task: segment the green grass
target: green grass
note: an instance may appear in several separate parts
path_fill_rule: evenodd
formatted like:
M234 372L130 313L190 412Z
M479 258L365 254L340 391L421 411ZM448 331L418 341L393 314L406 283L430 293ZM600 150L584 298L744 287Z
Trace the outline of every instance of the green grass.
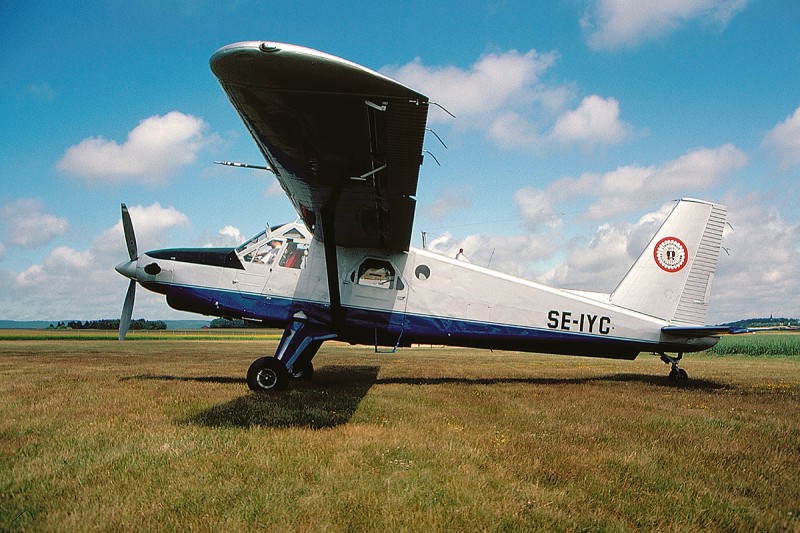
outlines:
M275 340L197 340L174 338L144 342L35 340L0 341L0 530L273 530L386 531L581 529L604 530L648 529L793 530L800 528L800 361L793 358L687 355L683 363L693 380L676 386L665 378L669 367L646 355L633 362L441 348L413 348L389 356L336 343L325 344L316 359L315 381L295 384L285 394L255 395L248 392L242 376L253 358L274 352Z
M719 343L708 352L717 355L726 355L737 354L753 356L776 356L780 357L793 356L800 356L800 333L765 333L731 335L722 337Z

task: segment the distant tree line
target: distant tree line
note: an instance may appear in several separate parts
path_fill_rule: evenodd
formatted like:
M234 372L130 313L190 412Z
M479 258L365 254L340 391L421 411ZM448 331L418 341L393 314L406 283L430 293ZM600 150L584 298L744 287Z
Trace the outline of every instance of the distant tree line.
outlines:
M800 319L796 318L774 317L771 316L767 318L750 318L724 324L726 326L731 326L744 328L765 327L790 326L800 326Z
M209 327L213 329L229 329L234 328L238 329L245 328L260 328L264 326L259 322L248 321L241 319L236 319L219 318L212 320Z
M81 330L119 330L120 319L99 319L101 320L83 321L70 321L66 323L66 327L70 329ZM143 319L137 319L131 321L129 330L166 330L167 326L165 322L158 320L154 321L150 321ZM59 323L58 328L62 327L62 323Z

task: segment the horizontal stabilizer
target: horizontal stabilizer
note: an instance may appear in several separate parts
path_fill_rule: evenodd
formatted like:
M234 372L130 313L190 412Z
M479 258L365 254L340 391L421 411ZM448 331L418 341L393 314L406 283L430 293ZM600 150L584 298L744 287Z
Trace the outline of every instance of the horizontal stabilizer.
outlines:
M661 331L675 336L692 337L702 337L714 335L733 334L748 333L749 329L730 326L664 326Z

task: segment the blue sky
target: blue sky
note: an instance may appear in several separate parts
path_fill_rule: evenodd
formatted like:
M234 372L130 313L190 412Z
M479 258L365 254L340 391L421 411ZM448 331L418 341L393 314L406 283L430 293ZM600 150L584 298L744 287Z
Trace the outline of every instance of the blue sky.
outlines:
M709 323L754 316L800 316L800 186L800 2L763 0L593 0L371 3L343 2L2 2L0 11L0 318L53 320L118 316L127 284L112 268L127 257L119 223L119 202L129 204L141 250L164 247L234 245L268 225L295 219L294 210L268 173L212 165L218 158L260 164L261 157L207 66L215 49L243 39L286 42L318 49L383 72L424 93L456 115L455 120L432 107L429 125L446 141L446 150L430 134L424 143L442 165L427 157L421 171L413 244L419 246L423 229L432 248L451 255L461 246L473 262L557 286L609 292L613 289L678 197L693 196L729 205L729 224L714 285ZM134 315L152 319L188 317L169 309L161 297L139 291Z

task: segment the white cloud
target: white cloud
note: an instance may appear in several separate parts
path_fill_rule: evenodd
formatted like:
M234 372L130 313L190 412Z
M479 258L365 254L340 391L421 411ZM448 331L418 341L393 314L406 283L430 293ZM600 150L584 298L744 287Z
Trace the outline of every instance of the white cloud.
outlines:
M128 208L137 241L137 246L140 253L152 249L163 246L166 240L168 230L174 227L186 227L190 224L187 216L171 206L164 208L158 202L148 206L129 206ZM127 256L127 252L121 219L115 225L104 232L95 240L94 246L97 250L115 255L121 261Z
M554 53L541 54L535 50L522 54L515 50L502 53L489 53L482 56L467 70L454 66L432 67L424 66L418 57L404 66L384 67L383 73L422 92L460 118L466 120L502 109L517 101L531 102L535 100L547 101L548 92L539 85L539 76L553 65L556 57ZM443 118L443 114L431 113L430 120L434 122Z
M501 146L515 148L533 148L552 143L561 144L585 143L591 145L617 143L627 136L633 129L621 120L620 105L616 99L593 95L585 97L575 110L568 107L576 92L574 84L546 82L542 76L555 64L557 53L542 53L532 50L524 54L512 49L506 52L485 54L467 69L452 66L434 67L425 66L419 58L406 65L381 69L384 73L424 93L457 116L454 120L432 107L429 119L432 123L443 121L457 128L483 130L486 136Z
M587 212L587 218L603 218L615 213L627 212L655 199L665 199L705 191L718 184L734 172L747 164L747 156L730 143L716 148L699 148L661 166L624 166L603 174L587 172L576 178L563 178L555 181L548 188L548 192L555 201L580 196L597 198Z
M731 253L721 252L718 271L715 277L710 310L716 323L745 317L780 316L800 317L800 264L797 260L800 255L800 222L787 220L775 207L768 207L776 201L757 192L751 192L745 196L731 196L725 200L729 208L728 220L734 230L726 231L723 244Z
M125 294L126 280L114 271L114 265L118 262L115 258L92 249L82 251L67 247L57 247L40 263L32 265L20 273L2 272L3 291L0 295L0 317L21 320L47 320L109 318L119 316ZM139 291L136 304L137 313L141 311L140 294L147 291Z
M232 241L235 245L242 244L245 240L242 235L239 229L229 225L219 231L219 234L226 237Z
M76 272L84 272L93 263L93 253L89 251L80 252L65 246L54 248L42 264L33 265L26 270L18 274L16 278L21 287L43 286L51 286L72 279Z
M487 266L495 270L520 277L530 276L536 264L550 259L557 248L556 242L549 236L534 234L506 236L479 234L471 234L459 240L448 232L439 236L428 243L427 249L454 258L460 249L464 249L464 254L471 263L481 266Z
M212 137L206 135L207 124L200 118L174 111L162 116L153 116L143 120L129 133L125 142L121 144L101 137L90 137L68 149L56 166L60 171L83 179L88 183L117 183L129 180L151 185L161 184L181 167L194 162L200 149L211 141Z
M588 44L594 49L613 49L635 46L645 41L661 38L695 19L712 23L724 28L730 20L746 7L750 0L636 0L592 0L581 21L581 25L587 33Z
M0 222L10 244L22 247L33 247L46 244L56 237L65 233L69 227L66 219L45 212L45 207L42 201L38 199L19 199L4 204L0 209Z
M264 197L266 198L281 197L287 194L283 189L280 183L277 179L273 179L266 188L264 192Z
M792 166L800 164L800 106L782 122L766 133L763 138L762 145L777 154L783 168L788 168Z
M607 293L611 292L646 246L675 205L671 203L663 206L658 210L641 216L635 223L617 222L606 222L597 227L588 245L576 245L570 254L564 261L550 269L539 277L538 281L553 286Z
M469 190L464 187L454 189L447 189L432 203L424 208L424 213L433 220L442 220L454 211L465 209L469 208L472 204L469 195Z
M487 135L499 145L505 147L535 147L540 145L544 142L545 138L536 125L528 119L516 112L512 111L507 111L494 118L488 125Z
M241 244L246 240L239 229L233 226L227 225L220 230L214 235L202 237L203 247L235 247Z
M554 206L552 198L547 192L535 189L531 187L526 187L515 192L514 196L514 200L528 227L532 231L536 231L544 225L552 228L559 226L561 222L553 208Z
M557 119L553 128L553 137L562 142L567 143L575 141L593 143L604 143L613 144L625 138L632 128L620 121L620 109L619 102L613 98L604 99L596 95L592 95L583 99L579 107L575 110L566 112Z
M114 270L114 266L128 257L120 221L95 239L89 248L81 250L65 246L56 247L39 263L33 264L19 272L0 271L0 317L23 320L46 320L108 318L119 316L128 281ZM157 204L147 206L133 206L129 208L137 239L140 253L162 245L170 228L188 226L188 217L171 207L164 208ZM134 316L142 316L152 319L176 316L176 312L168 310L163 297L138 288ZM235 233L226 227L225 232Z

